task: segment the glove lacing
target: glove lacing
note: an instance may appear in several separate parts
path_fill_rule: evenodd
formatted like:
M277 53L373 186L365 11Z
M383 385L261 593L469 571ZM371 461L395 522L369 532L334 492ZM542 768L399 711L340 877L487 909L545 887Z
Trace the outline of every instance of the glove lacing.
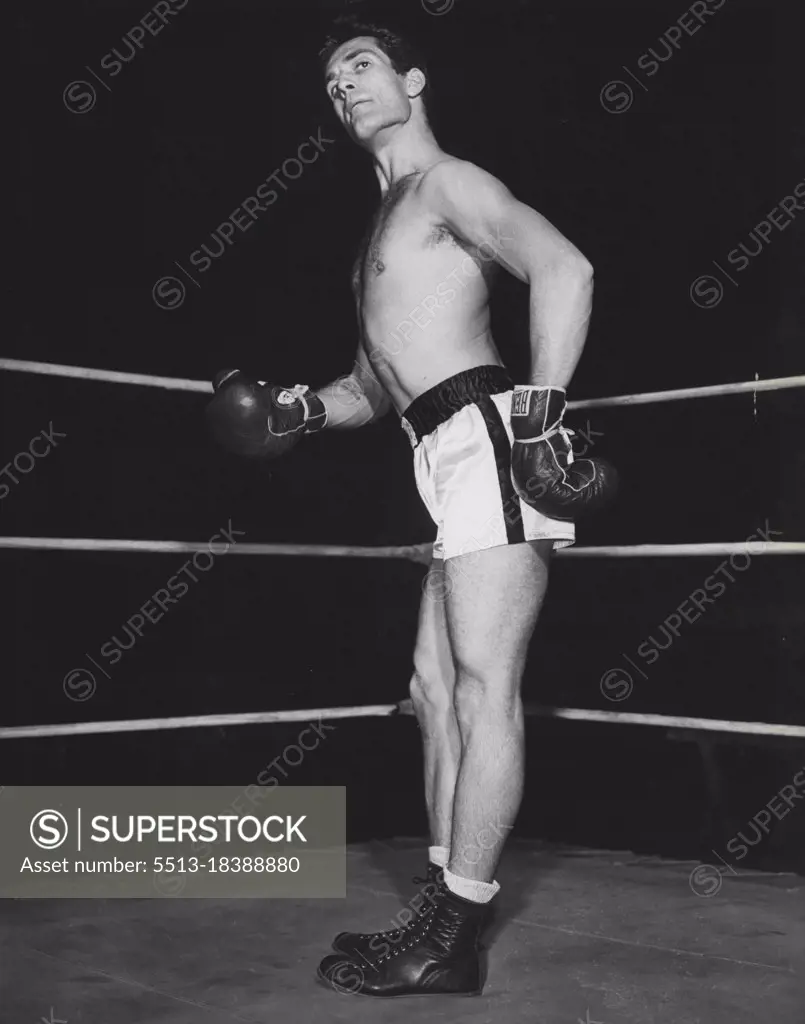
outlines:
M561 422L553 426L541 434L531 438L516 438L514 443L534 443L549 440L554 436L559 435L566 446L566 450L567 466L574 464L574 456L572 444L572 438L576 436L576 432L570 428L566 428Z

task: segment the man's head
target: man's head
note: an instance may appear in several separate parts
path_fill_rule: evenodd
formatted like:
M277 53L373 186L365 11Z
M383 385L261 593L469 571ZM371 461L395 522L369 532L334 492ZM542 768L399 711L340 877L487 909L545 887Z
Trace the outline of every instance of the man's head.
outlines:
M335 22L319 54L324 72L326 89L337 115L352 138L360 144L368 145L380 130L407 123L413 118L426 123L425 100L428 84L424 60L411 43L389 28L346 17Z

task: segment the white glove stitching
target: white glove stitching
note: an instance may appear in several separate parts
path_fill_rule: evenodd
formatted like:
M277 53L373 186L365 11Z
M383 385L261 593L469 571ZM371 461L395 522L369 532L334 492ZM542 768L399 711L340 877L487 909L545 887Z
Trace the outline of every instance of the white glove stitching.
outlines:
M514 438L515 443L532 443L549 439L559 433L570 448L569 460L572 464L572 447L570 439L577 435L574 430L561 426L556 426L543 433L531 438Z

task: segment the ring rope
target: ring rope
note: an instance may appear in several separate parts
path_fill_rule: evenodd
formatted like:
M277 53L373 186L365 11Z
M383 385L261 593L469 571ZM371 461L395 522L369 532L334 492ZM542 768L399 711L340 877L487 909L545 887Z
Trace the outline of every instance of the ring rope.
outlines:
M741 542L627 545L575 547L560 549L555 555L562 557L704 557L738 554L765 555L805 555L805 542L778 542L745 541ZM193 553L210 551L210 543L171 541L113 539L34 537L8 537L0 537L0 548L46 550L155 553ZM399 558L427 564L431 561L432 544L370 547L346 545L286 544L236 542L228 548L228 553L247 555L381 558Z
M301 722L364 717L383 717L413 714L412 702L408 699L396 704L266 712L257 712L80 723L18 726L0 728L0 739L13 739L164 730L168 729L263 724L282 722ZM744 734L783 736L793 738L805 738L805 726L784 724L734 721L655 714L631 713L531 705L524 708L526 715L575 721L667 727Z
M805 387L805 375L685 388L664 391L570 401L567 406L570 410L613 406L632 405L744 393ZM82 379L150 386L168 389L212 393L213 389L210 382L73 366L6 358L0 358L0 369Z
M213 388L210 382L187 379L157 376L146 374L98 369L33 361L0 358L0 369L80 379L149 386L167 389L213 393Z
M556 708L532 706L525 708L525 713L542 717L557 718L572 721L583 721L614 724L654 726L744 734L781 736L793 738L805 738L805 725L721 720L693 717L643 713L614 712L599 710Z
M568 403L568 409L597 408L616 406L624 406L747 393L752 393L801 387L805 386L805 375L787 377L676 389L671 390L574 401Z
M702 557L739 554L764 555L805 555L805 542L778 542L744 541L740 542L708 543L655 544L572 547L560 550L555 554L567 557Z
M0 739L118 733L123 732L158 731L170 729L264 724L282 722L301 722L364 717L378 717L394 715L401 713L399 704L377 705L246 713L223 714L130 720L114 720L101 722L22 726L0 728Z
M152 553L162 554L210 552L210 542L195 542L113 539L33 537L0 537L0 548L50 550ZM228 547L227 553L237 553L245 555L282 555L381 558L408 558L419 562L428 557L432 544L397 546L366 547L345 545L247 543L238 541Z

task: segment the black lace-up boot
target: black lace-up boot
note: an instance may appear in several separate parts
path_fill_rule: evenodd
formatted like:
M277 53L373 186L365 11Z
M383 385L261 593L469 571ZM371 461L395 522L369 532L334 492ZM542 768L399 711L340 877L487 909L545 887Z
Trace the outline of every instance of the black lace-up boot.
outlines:
M406 940L412 930L418 928L431 914L435 905L435 898L443 885L443 869L429 861L426 878L415 877L411 880L422 887L420 891L398 915L401 925L396 928L381 932L367 933L341 932L333 939L332 948L338 952L357 959L359 963L376 959Z
M412 928L404 940L375 960L331 954L321 962L318 973L321 980L340 992L383 997L436 994L477 995L482 992L483 982L478 944L489 905L468 901L443 887L436 897L433 911L418 928Z

